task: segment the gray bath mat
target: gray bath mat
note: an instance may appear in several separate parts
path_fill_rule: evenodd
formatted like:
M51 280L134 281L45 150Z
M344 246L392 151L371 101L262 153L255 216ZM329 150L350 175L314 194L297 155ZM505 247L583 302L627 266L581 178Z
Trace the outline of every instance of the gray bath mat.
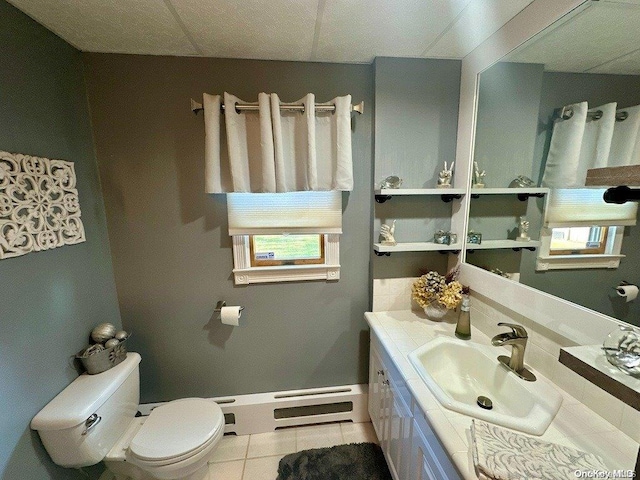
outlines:
M277 480L392 480L392 478L380 447L373 443L360 443L356 444L340 445L329 448L311 449L287 455L280 460Z

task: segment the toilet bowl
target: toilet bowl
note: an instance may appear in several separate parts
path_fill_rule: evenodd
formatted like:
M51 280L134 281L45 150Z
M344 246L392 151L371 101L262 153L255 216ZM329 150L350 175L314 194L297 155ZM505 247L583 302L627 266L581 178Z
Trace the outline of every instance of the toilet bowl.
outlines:
M137 417L133 423L131 428L104 457L106 467L115 474L118 480L128 478L136 480L198 480L206 477L207 464L224 432L224 417L219 406L213 402L197 398L190 398L170 402L154 409L149 417Z
M201 480L207 477L208 469L207 464L224 432L224 416L219 406L213 401L200 398L188 398L172 401L155 408L148 417L136 417L139 400L139 369L140 355L130 351L124 361L103 373L92 375L82 374L39 412L31 422L31 428L37 430L47 451L55 463L64 467L82 467L92 465L104 460L106 467L120 480Z
M198 398L188 398L172 401L154 409L148 417L139 417L133 420L131 427L104 457L105 466L116 475L118 480L128 478L139 480L196 480L206 477L207 464L224 433L224 416L220 408L216 403ZM198 473L204 469L203 474Z

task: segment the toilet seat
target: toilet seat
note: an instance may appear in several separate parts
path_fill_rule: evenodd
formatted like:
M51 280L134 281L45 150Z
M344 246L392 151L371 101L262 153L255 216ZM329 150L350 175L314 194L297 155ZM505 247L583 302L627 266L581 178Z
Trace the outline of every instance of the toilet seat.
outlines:
M159 467L183 461L196 456L201 452L207 449L222 436L224 428L224 416L220 408L215 402L199 398L188 398L170 402L154 409L129 444L130 461L142 467Z

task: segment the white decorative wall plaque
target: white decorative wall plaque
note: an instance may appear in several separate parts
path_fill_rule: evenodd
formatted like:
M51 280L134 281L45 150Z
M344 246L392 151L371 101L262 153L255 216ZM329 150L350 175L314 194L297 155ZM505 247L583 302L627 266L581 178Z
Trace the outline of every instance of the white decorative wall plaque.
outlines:
M34 251L41 251L86 241L76 186L76 179L73 162L69 162L0 151L0 259L15 257Z

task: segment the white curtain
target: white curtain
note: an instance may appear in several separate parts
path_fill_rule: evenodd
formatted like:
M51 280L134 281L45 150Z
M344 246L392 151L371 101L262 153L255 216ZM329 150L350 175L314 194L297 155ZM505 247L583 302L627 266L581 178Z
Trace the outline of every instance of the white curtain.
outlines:
M236 111L235 103L247 103L225 92L224 96L225 114L220 114L220 97L204 94L205 124L205 185L207 193L250 192L281 192L302 191L353 190L353 175L351 145L350 95L333 99L328 103L336 106L335 112L317 112L314 94L308 94L293 104L304 104L304 112L281 110L280 106L285 105L276 94L260 93L258 99L259 112Z
M617 123L613 137L610 160L608 166L623 166L636 164L640 163L639 137L638 132L640 128L640 106L635 106L626 109L622 109L621 112L625 112L629 115L625 120Z
M573 110L573 116L567 120L559 119L555 122L548 155L542 182L544 186L555 188L585 187L587 169L636 164L640 164L640 106L616 110L616 103L610 103L589 109L586 101L568 106ZM598 119L589 119L587 112L602 111L602 116ZM624 121L616 121L616 113L626 112L628 116Z

